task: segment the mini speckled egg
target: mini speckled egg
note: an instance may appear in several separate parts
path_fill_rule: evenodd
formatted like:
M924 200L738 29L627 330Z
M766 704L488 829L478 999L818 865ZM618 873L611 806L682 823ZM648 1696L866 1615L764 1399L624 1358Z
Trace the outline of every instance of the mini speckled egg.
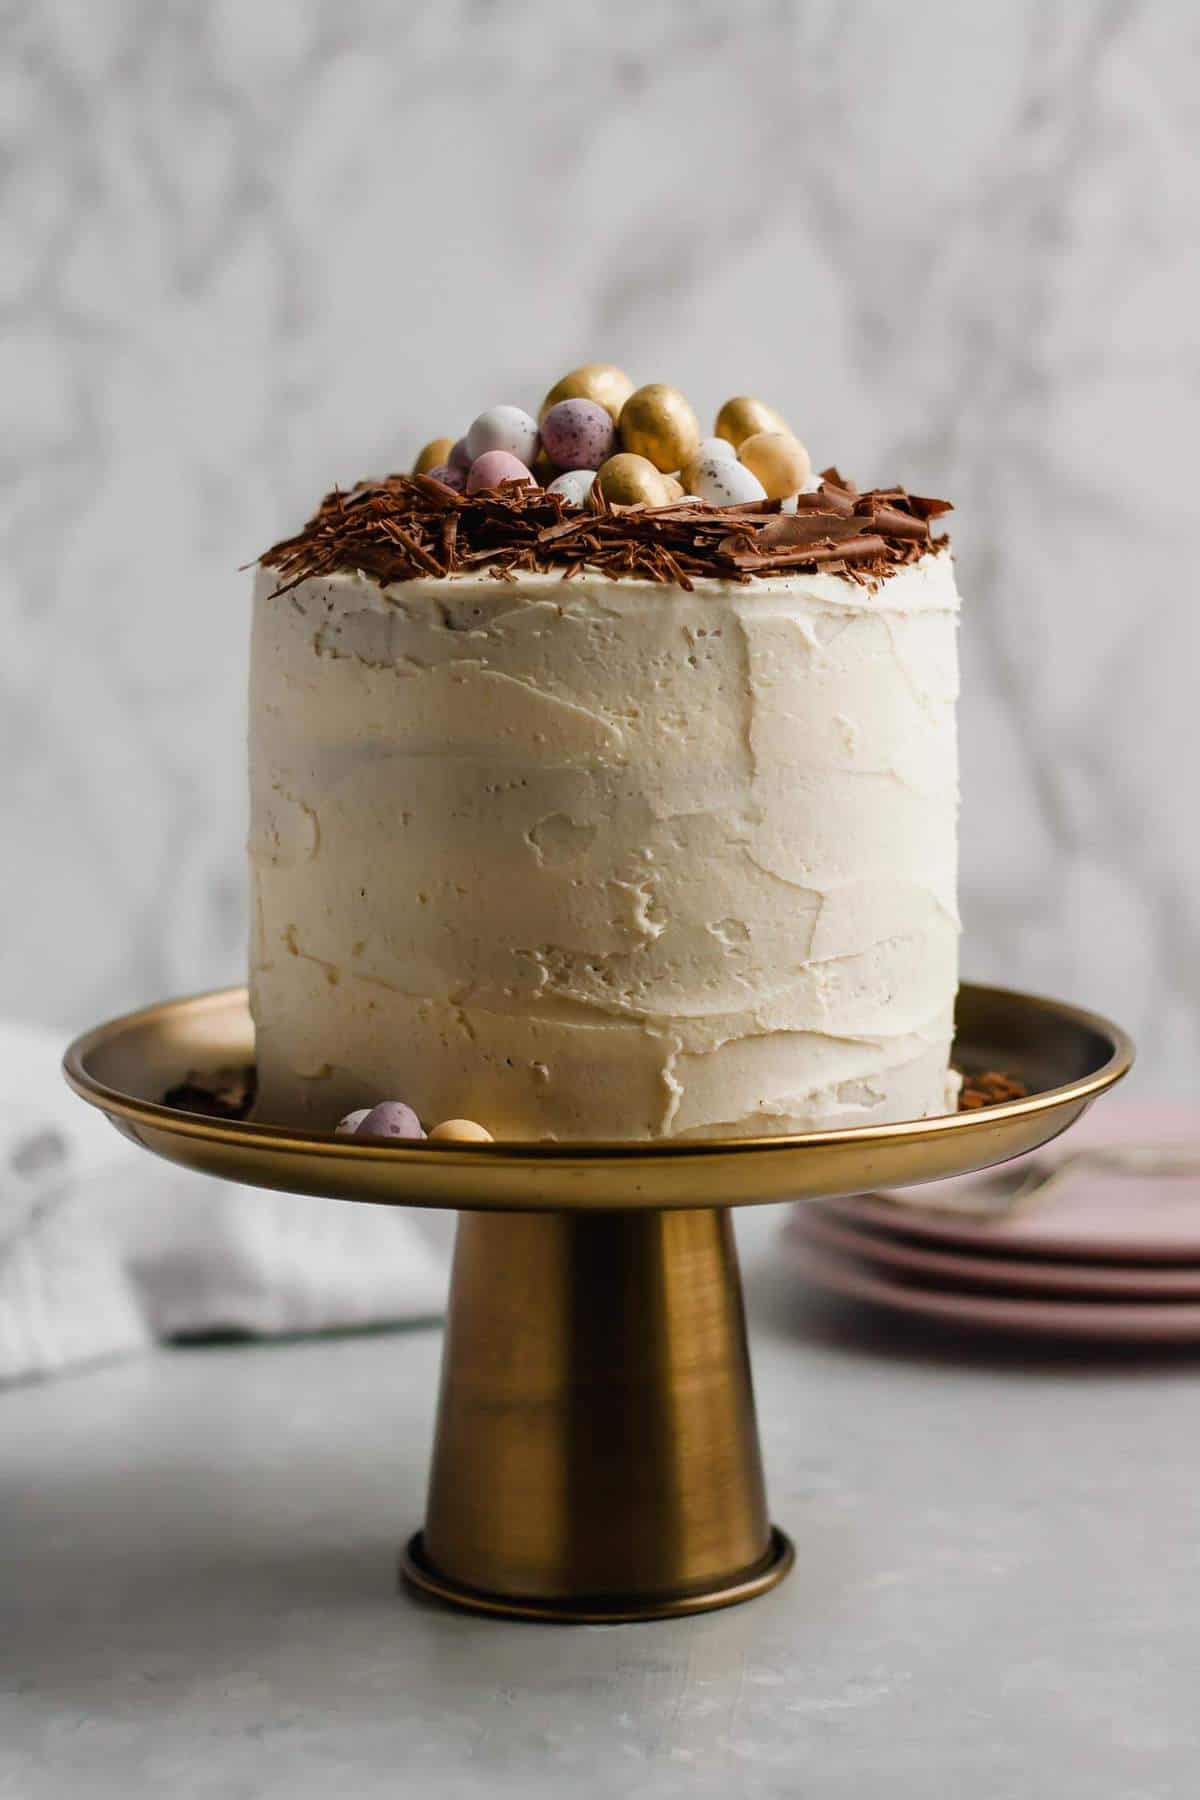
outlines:
M478 415L469 428L465 442L473 464L478 458L488 452L506 452L529 467L538 449L538 426L528 413L517 407L509 405L497 405Z
M729 461L736 460L738 453L732 444L726 439L716 436L700 439L693 462L702 458L712 458Z
M354 1135L362 1123L369 1115L371 1108L363 1107L349 1113L340 1120L335 1128L335 1134L340 1135Z
M781 499L801 491L811 471L811 460L807 449L790 434L778 432L760 432L744 440L738 451L738 458L761 482L769 499Z
M454 441L448 437L439 437L427 443L419 453L413 464L412 474L420 474L429 472L437 466L445 464L449 459L453 449Z
M684 394L668 384L650 383L636 390L625 402L620 418L620 436L623 449L647 459L661 472L672 473L691 462L700 438L699 425L694 411Z
M417 1115L406 1103L392 1100L380 1103L371 1109L358 1125L355 1135L361 1138L371 1138L391 1140L422 1140L425 1136Z
M620 505L645 505L654 507L666 505L669 499L669 492L662 474L648 459L625 451L608 459L597 474L597 482L609 502Z
M532 483L533 478L529 469L518 457L504 450L490 450L476 458L467 477L466 490L468 494L474 494L485 488L494 488L506 481L518 480Z
M613 453L617 431L611 416L603 406L587 398L567 398L552 406L542 419L541 432L543 445L551 460L561 470L596 470Z
M465 471L469 470L472 460L467 444L467 439L464 435L454 442L447 459L451 465L461 468Z
M702 462L719 461L731 462L737 460L737 452L727 440L710 436L700 441L695 454L681 471L681 479L685 487L690 487L690 477L692 469Z
M593 486L597 478L596 472L590 469L578 468L560 475L549 484L548 491L563 494L572 505L582 507L588 504Z
M728 506L766 499L765 490L756 476L739 462L716 458L709 458L691 465L688 474L689 491L713 506Z
M464 1119L451 1119L440 1123L434 1127L429 1134L430 1141L447 1142L493 1142L492 1134L483 1126L473 1121Z
M429 476L440 481L460 493L465 492L467 484L467 471L456 465L445 463L425 471Z

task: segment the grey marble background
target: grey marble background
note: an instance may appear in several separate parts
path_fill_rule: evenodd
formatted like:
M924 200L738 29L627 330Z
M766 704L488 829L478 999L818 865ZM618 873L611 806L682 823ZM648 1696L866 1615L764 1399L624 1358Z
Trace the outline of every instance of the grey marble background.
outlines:
M968 973L1069 995L1119 1015L1141 1038L1143 1082L1184 1093L1200 1071L1200 835L1197 830L1200 620L1191 548L1197 400L1197 13L1179 0L706 4L706 0L393 4L363 0L43 0L3 7L2 531L0 1007L67 1026L166 993L238 977L242 964L243 709L249 560L335 481L402 464L425 437L460 429L487 402L533 402L558 373L593 356L684 386L706 412L735 390L761 393L786 411L815 453L866 480L897 477L955 498L965 620L963 880Z

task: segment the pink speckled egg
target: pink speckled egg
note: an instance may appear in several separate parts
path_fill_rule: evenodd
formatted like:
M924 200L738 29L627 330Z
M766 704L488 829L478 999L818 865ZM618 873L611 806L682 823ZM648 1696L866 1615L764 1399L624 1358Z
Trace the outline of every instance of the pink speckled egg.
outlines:
M430 468L426 473L459 493L465 492L467 484L467 471L461 467L448 463Z
M461 469L465 472L469 470L473 458L468 448L465 434L455 442L450 452L449 459L450 464Z
M489 450L473 460L465 488L468 494L474 494L483 489L498 487L502 482L514 480L532 482L533 478L529 469L518 457L504 450Z
M371 1109L359 1124L354 1134L360 1138L371 1138L393 1140L420 1140L426 1136L415 1111L405 1103L393 1100L380 1103Z
M568 398L557 403L545 414L541 426L542 444L551 459L560 470L597 469L612 454L616 440L616 428L607 409L586 398Z

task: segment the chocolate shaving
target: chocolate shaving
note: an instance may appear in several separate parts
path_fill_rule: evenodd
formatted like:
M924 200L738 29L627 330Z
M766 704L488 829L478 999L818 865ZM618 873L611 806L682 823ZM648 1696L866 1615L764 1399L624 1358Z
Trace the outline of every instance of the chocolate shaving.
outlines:
M257 1078L255 1065L239 1065L219 1069L205 1074L189 1071L182 1082L167 1089L163 1094L162 1105L215 1118L242 1119L247 1116L254 1102Z
M1018 1078L999 1071L987 1071L965 1075L958 1103L958 1111L976 1110L988 1106L1026 1097L1028 1089Z
M864 521L855 517L832 517L812 512L798 513L794 515L780 514L770 520L757 534L754 541L759 549L790 549L797 546L839 541L858 535L864 529Z
M832 468L823 472L821 489L798 497L795 512L784 513L778 500L721 508L683 500L655 509L615 506L596 491L592 509L581 511L560 495L520 481L465 497L434 477L397 474L328 495L302 532L273 546L259 561L278 572L277 593L288 593L303 581L358 569L383 585L478 570L504 580L531 572L641 579L690 589L698 578L739 581L807 570L845 573L853 581L872 586L931 551L943 550L948 540L931 536L928 521L950 509L945 501L911 496L899 487L862 493Z

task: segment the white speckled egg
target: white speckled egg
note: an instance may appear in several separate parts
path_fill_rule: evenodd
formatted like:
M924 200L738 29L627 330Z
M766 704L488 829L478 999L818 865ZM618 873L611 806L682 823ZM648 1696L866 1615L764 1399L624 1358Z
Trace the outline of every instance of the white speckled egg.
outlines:
M549 409L543 417L541 428L542 443L552 462L561 470L596 469L613 453L616 439L616 428L609 413L602 405L585 398L577 397L562 400Z
M694 462L704 458L714 458L725 461L737 460L737 452L733 445L723 438L714 436L702 439L692 460Z
M368 1107L363 1107L350 1112L340 1120L335 1128L335 1135L354 1135L362 1123L368 1116L372 1109Z
M728 506L764 500L767 496L761 482L739 462L712 457L691 464L688 471L688 488L694 495L715 506Z
M549 484L548 492L559 493L565 496L571 505L582 507L587 505L596 479L596 473L593 469L578 468L560 475Z
M534 419L520 408L509 405L497 405L483 412L473 421L467 433L466 444L472 463L487 452L504 451L529 466L537 452L539 437L538 426Z

